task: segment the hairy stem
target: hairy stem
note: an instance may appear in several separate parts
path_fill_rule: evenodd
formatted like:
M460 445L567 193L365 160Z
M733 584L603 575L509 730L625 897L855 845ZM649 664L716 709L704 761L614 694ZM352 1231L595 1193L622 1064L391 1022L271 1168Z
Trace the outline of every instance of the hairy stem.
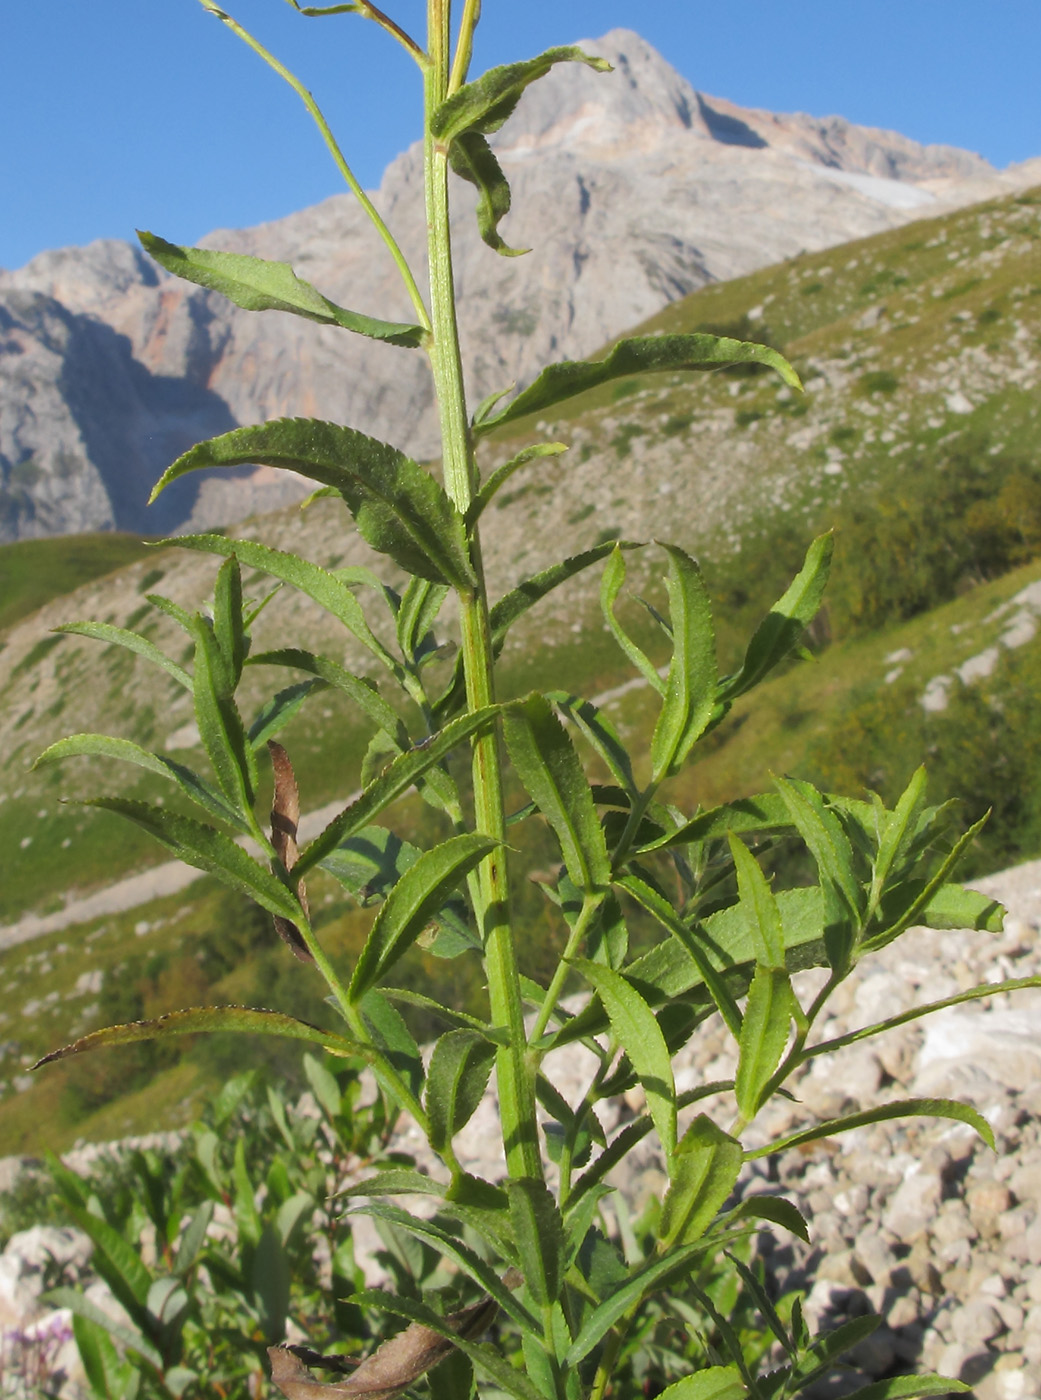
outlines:
M428 233L432 334L430 353L439 407L445 488L464 515L476 492L476 473L466 408L456 315L449 220L448 155L431 134L431 119L447 95L450 55L450 0L428 0L428 64L425 76L425 175ZM509 1032L509 1043L497 1053L497 1077L507 1163L511 1176L540 1178L543 1171L538 1141L533 1068L528 1058L510 907L505 845L488 856L478 870L479 904L477 911L485 946L491 1018ZM479 538L474 530L471 549L477 587L460 597L461 637L468 706L473 709L494 703L493 657ZM479 830L504 842L506 832L499 734L494 732L475 740L473 755L475 818Z

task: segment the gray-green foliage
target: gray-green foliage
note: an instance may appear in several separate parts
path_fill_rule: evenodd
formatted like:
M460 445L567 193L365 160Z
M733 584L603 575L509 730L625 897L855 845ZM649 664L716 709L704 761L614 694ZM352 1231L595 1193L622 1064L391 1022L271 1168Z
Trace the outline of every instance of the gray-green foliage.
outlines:
M142 825L179 856L254 896L311 977L321 976L344 1029L335 1032L246 1008L193 1008L156 1022L100 1030L47 1059L103 1045L203 1030L272 1031L366 1063L388 1121L404 1114L426 1139L439 1166L429 1177L399 1162L351 1189L409 1267L396 1290L361 1292L352 1303L412 1324L332 1392L388 1396L427 1377L432 1395L512 1394L523 1400L599 1400L633 1385L633 1345L663 1304L696 1309L718 1338L714 1355L677 1357L669 1397L793 1396L835 1363L871 1323L811 1339L796 1307L784 1323L741 1251L763 1220L806 1233L799 1214L781 1198L733 1199L741 1165L750 1158L894 1116L929 1114L970 1122L989 1143L990 1128L972 1109L946 1100L892 1101L749 1150L742 1135L761 1109L822 1046L813 1035L827 1000L862 958L916 925L997 927L1001 911L951 880L955 863L976 831L953 837L949 812L926 806L919 775L894 806L824 795L799 780L777 779L773 791L707 812L679 810L667 786L739 698L789 658L819 607L832 553L827 537L810 544L802 570L755 631L739 669L720 675L709 591L698 565L678 542L661 542L668 608L652 609L671 658L661 671L615 615L633 542L609 543L534 576L491 606L481 568L480 513L505 479L562 446L528 450L483 478L476 447L492 429L620 376L762 364L798 388L797 375L775 349L706 333L622 341L601 361L551 365L519 394L497 393L468 413L457 339L448 218L449 169L477 185L479 229L492 250L512 255L497 231L509 208L509 187L486 139L509 118L524 88L560 62L604 63L568 48L466 80L479 4L467 0L453 37L449 0L429 0L425 48L366 0L302 14L364 14L404 45L423 71L430 299L425 301L398 245L357 185L309 92L212 0L201 1L298 91L400 270L417 315L415 325L379 321L342 310L282 264L144 239L163 265L252 309L283 311L429 354L442 425L441 477L356 429L295 418L236 430L184 453L156 488L191 469L258 461L304 474L341 499L356 530L408 583L392 587L364 569L330 573L292 553L209 535L178 542L222 557L211 612L192 615L157 597L191 641L192 671L117 628L77 623L78 630L136 651L190 690L212 778L118 740L83 735L51 746L40 762L82 754L122 758L168 778L200 816L109 796L94 801ZM591 700L562 692L501 703L494 668L510 626L555 587L602 560L604 623L659 702L652 732L629 748ZM332 685L349 695L374 731L360 791L303 850L297 844L301 801L289 756L275 738L310 696ZM134 1356L152 1375L176 1346L152 1306L155 1284L82 1205L79 1218L92 1228L137 1331L123 1337L94 1317L81 1322L81 1345L96 1394L110 1394ZM251 656L250 629L259 606L243 596L242 566L299 589L361 642L380 671L379 684L293 645ZM524 972L524 939L511 910L519 823L541 825L559 860L543 888L559 915L563 951L554 973L539 983ZM657 1135L671 1184L640 1242L611 1235L605 1225L610 1168L649 1133ZM489 992L485 1016L465 1015L393 986L395 967L421 943L431 957L480 959ZM360 900L381 905L352 967L330 957L312 928L304 878L320 865ZM703 1021L719 1014L737 1046L736 1080L678 1093L672 1061ZM475 1179L456 1154L455 1140L475 1109L495 1065L507 1179ZM254 1206L245 1151L235 1155L236 1200L268 1279L285 1278L285 1238ZM810 888L773 890L749 846L766 836L802 845L817 872ZM598 1065L580 1101L567 1102L542 1068L548 1051L581 1041ZM244 669L262 663L304 673L251 717L236 699ZM395 829L397 800L414 787L437 815L444 838L422 850ZM736 1295L705 1283L719 1272L737 1281L777 1340L772 1363L735 1320ZM647 1108L608 1142L597 1107L640 1084ZM277 1341L291 1294L288 1280L257 1301L260 1330ZM275 1353L276 1382L289 1398L313 1392L299 1356ZM447 1029L425 1058L408 1023L412 1006L440 1016ZM926 1394L965 1387L927 1377L869 1387L866 1396ZM446 675L444 602L457 602L458 658ZM822 988L808 999L792 976L813 965L827 970ZM271 831L257 797L266 780L266 750L274 762ZM322 1107L338 1092L316 1067L309 1074ZM631 949L630 924L657 929L657 942ZM417 1193L430 1197L434 1214L393 1203ZM724 1106L691 1118L687 1110L708 1099ZM586 992L583 1010L561 1000L570 990ZM524 792L508 824L506 795Z

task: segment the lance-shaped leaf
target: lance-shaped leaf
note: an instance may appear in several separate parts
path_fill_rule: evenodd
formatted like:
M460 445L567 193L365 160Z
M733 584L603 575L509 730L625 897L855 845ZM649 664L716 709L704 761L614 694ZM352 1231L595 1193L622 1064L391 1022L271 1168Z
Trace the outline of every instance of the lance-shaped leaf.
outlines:
M829 534L816 538L809 547L802 568L789 587L758 626L748 646L740 670L721 681L717 698L728 703L753 688L780 662L789 655L820 609L828 579L833 549L833 537Z
M854 850L834 811L829 810L822 796L808 784L777 778L776 784L788 808L794 823L816 861L824 900L825 940L830 966L839 971L847 970L854 951L866 898L856 879Z
M305 916L287 886L254 860L224 833L195 820L140 801L112 797L92 799L83 803L117 813L141 826L186 863L216 876L224 883L248 895L271 913L298 923Z
M660 1392L659 1400L744 1400L748 1392L736 1366L717 1365L694 1373L670 1385Z
M739 1043L739 1061L735 1084L735 1093L739 1111L747 1121L751 1121L762 1106L763 1092L779 1064L788 1042L792 1020L798 1009L789 973L782 967L767 967L760 963L755 970L744 1012Z
M614 726L593 703L565 692L546 692L546 699L573 723L603 762L631 802L637 791L631 758Z
M697 564L678 546L663 544L669 558L668 588L673 652L665 684L662 708L654 731L651 751L654 779L658 781L678 771L695 743L709 724L716 702L717 665L711 603Z
M725 1223L745 1219L762 1219L788 1230L806 1243L810 1242L809 1230L806 1220L794 1204L784 1198L757 1192L747 1197L725 1216Z
M986 1120L972 1107L952 1100L917 1098L891 1102L865 1111L826 1121L745 1153L746 1160L751 1160L878 1122L905 1117L939 1117L963 1122L973 1127L988 1146L994 1149L993 1132Z
M388 322L344 309L324 297L310 284L297 277L288 263L268 260L248 255L175 245L151 233L138 230L138 237L146 252L172 274L219 293L247 311L276 310L290 312L321 324L336 325L373 339L408 348L420 346L426 337L423 328L412 324Z
M596 361L566 361L547 367L532 384L497 413L492 413L473 429L479 436L493 428L546 409L615 378L660 372L711 370L739 364L761 364L775 369L786 383L797 389L802 387L798 376L783 356L767 346L704 334L684 334L632 338L619 342L604 360Z
M499 844L495 839L480 834L466 833L451 838L429 851L424 852L399 880L380 909L355 968L349 989L350 1000L356 1004L393 963L397 961L436 915L448 897L468 874Z
M82 1319L107 1333L121 1343L123 1347L136 1352L158 1370L163 1367L163 1359L160 1353L143 1332L128 1322L112 1318L98 1305L84 1295L78 1288L58 1287L42 1295L42 1301L55 1308L68 1308L76 1319ZM134 1367L127 1366L131 1375L135 1374Z
M504 731L510 759L526 789L557 837L568 874L576 887L587 893L605 889L610 879L610 866L606 844L586 775L572 743L544 697L535 694L522 704L509 708L504 718Z
M685 1132L677 1147L672 1166L670 1185L664 1199L658 1228L659 1240L658 1250L661 1254L677 1245L686 1245L699 1240L710 1226L735 1185L743 1160L742 1144L722 1130L705 1115L700 1114Z
M568 450L567 444L558 442L532 444L522 450L493 472L489 478L482 484L469 509L466 518L468 526L472 527L497 493L514 472L530 462L549 456L556 456Z
M403 655L413 665L418 665L436 649L432 629L448 592L446 586L432 584L429 580L413 577L400 598L395 618L397 640Z
M626 564L620 547L615 547L602 576L600 595L601 609L605 620L619 647L658 694L665 694L665 683L648 657L632 640L618 622L614 609L617 598L626 578Z
M230 801L244 813L252 808L257 782L256 758L245 731L233 694L235 682L210 621L198 614L193 619L192 629L195 645L193 692L195 714L201 738L223 791Z
M284 419L241 428L196 445L170 465L152 493L151 501L172 481L195 469L257 463L284 468L337 489L343 497L363 537L376 550L389 556L409 573L469 591L475 582L467 547L463 517L434 478L399 450L347 427L312 419Z
M436 1152L441 1152L469 1120L478 1107L489 1079L495 1055L495 1045L477 1032L468 1028L448 1031L436 1042L427 1073L425 1105L429 1123L429 1142Z
M560 1211L553 1196L541 1178L514 1178L507 1183L513 1231L517 1244L521 1272L534 1301L541 1307L553 1306L559 1299L564 1263L564 1235Z
M408 747L409 737L402 719L382 697L373 681L366 677L355 676L334 660L297 648L282 648L250 656L250 665L275 665L295 668L310 673L322 682L347 694L368 718L372 721L402 749Z
M240 566L234 553L220 566L215 583L213 617L213 630L229 680L229 689L233 691L241 679L242 667L249 649L249 639L244 620Z
M640 848L643 852L726 838L729 833L744 833L791 828L795 826L787 805L779 794L768 793L739 799L707 810L663 837Z
M940 897L947 884L947 878L985 825L989 817L989 811L959 838L933 876L924 883L914 898L903 901L898 917L879 933L872 932L870 937L864 939L863 945L864 951L873 951L887 945L919 920L928 923L928 912L935 898ZM943 901L942 917L949 918L958 908L965 909L965 904L955 898L952 894Z
M109 757L128 762L173 781L184 793L213 816L245 832L250 829L241 814L231 807L214 787L191 769L165 756L147 751L131 741L97 734L79 734L58 741L47 748L35 761L33 769L74 756Z
M613 1034L628 1057L643 1087L647 1101L667 1162L671 1162L676 1146L676 1095L670 1055L661 1029L647 1002L622 975L607 967L587 960L576 960L574 966L590 983L599 996L609 1019Z
M85 621L59 625L53 631L60 633L84 636L110 644L119 645L139 655L164 669L181 685L188 690L192 690L192 680L186 671L146 638L130 630L116 627L110 624L90 621Z
M498 224L511 207L509 186L485 136L499 129L513 111L525 88L560 62L580 61L602 72L611 67L605 61L585 54L576 47L559 47L547 51L537 58L491 69L473 82L464 85L433 113L431 128L435 139L447 146L450 162L455 173L475 185L478 191L478 227L483 241L498 252L510 256L525 250L514 250L504 243L498 233Z
M848 1393L847 1400L911 1400L911 1397L938 1396L955 1393L968 1393L972 1387L962 1381L936 1375L920 1375L895 1377L866 1385Z
M228 1032L269 1035L313 1043L341 1056L358 1056L371 1061L371 1048L282 1013L239 1006L207 1006L172 1012L151 1020L122 1024L94 1031L42 1057L32 1068L36 1069L49 1063L98 1048L207 1032Z
M338 576L294 554L275 550L252 541L231 540L219 535L197 535L172 538L167 544L225 556L236 555L242 563L288 583L305 594L336 618L400 680L405 675L399 664L372 633L360 604L351 589ZM186 677L189 690L192 681Z
M302 853L296 869L300 875L332 853L342 842L369 824L382 811L418 781L433 765L438 764L461 742L491 728L502 711L500 706L492 705L469 713L447 725L422 748L411 749L390 763L380 776L367 786L360 796L328 824Z
M317 679L291 685L278 692L261 706L247 732L247 738L252 748L256 751L285 726L298 712L308 697L325 688L325 682Z
M756 940L756 959L764 968L784 969L784 936L780 911L775 897L757 862L745 846L731 833L729 837L729 846L736 870L740 900L745 909Z

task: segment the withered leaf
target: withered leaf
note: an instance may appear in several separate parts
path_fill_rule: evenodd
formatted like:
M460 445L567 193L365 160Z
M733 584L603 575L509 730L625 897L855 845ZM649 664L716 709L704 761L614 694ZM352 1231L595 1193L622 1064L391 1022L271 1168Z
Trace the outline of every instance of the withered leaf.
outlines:
M300 813L299 793L294 771L286 749L270 739L267 745L273 765L274 787L271 814L271 840L276 853L287 872L291 872L298 858L297 836ZM298 928L290 920L278 915L273 915L275 930L298 959L307 962L313 962L313 958ZM305 885L302 878L296 885L296 893L306 914L308 910Z
M419 1323L412 1323L409 1327L384 1343L343 1382L326 1383L314 1381L296 1355L286 1347L269 1347L273 1383L288 1400L328 1400L343 1396L348 1400L391 1400L418 1380L454 1350L450 1339ZM478 1338L490 1325L499 1309L494 1301L487 1297L480 1302L445 1317L445 1324L457 1334L467 1339ZM328 1364L338 1367L341 1359L317 1357L310 1363L316 1366Z

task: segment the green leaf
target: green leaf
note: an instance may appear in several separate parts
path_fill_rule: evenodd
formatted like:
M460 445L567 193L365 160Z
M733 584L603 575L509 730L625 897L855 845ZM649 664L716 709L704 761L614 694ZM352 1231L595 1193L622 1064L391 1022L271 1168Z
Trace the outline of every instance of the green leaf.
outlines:
M762 1094L779 1064L788 1043L792 1020L798 1008L789 973L783 968L770 968L760 964L756 967L745 1008L739 1045L739 1061L735 1085L736 1096L739 1112L749 1122L762 1106Z
M1031 977L984 984L946 998L913 1008L894 1017L815 1045L802 1053L804 1059L833 1052L847 1045L885 1032L952 1006L973 1000L985 998L1027 988L1041 987L1041 976L1036 975Z
M243 724L233 696L235 682L225 663L224 654L209 620L198 614L192 619L192 631L195 642L193 689L195 714L201 739L225 796L243 814L252 809L257 783L255 754L247 740Z
M163 1360L159 1352L140 1330L129 1323L113 1319L78 1289L69 1287L59 1287L42 1294L41 1301L56 1308L67 1308L77 1317L82 1318L106 1332L125 1347L137 1353L154 1367L162 1368ZM121 1393L117 1400L126 1400Z
M383 321L344 309L324 297L310 284L297 277L288 263L267 260L248 255L175 245L151 233L138 230L138 237L146 252L172 274L221 294L243 309L257 311L270 309L290 312L323 324L336 325L368 337L408 348L418 347L424 343L425 333L421 326Z
M717 369L736 364L763 364L776 370L787 384L801 390L801 381L784 357L770 347L707 334L683 334L632 338L619 342L602 361L561 362L547 367L532 384L497 413L491 414L474 428L475 435L482 435L492 428L544 410L615 378L651 373Z
M590 983L598 994L608 1016L614 1036L624 1049L644 1089L650 1113L655 1125L667 1162L671 1163L676 1147L676 1096L670 1056L663 1034L647 1002L621 974L601 964L579 959L572 964Z
M501 712L501 706L493 705L471 712L448 724L421 749L410 750L391 762L380 776L367 786L360 796L335 818L327 826L301 854L294 868L294 877L298 879L346 840L367 825L382 811L412 786L431 768L463 741L491 728Z
M755 687L791 652L820 609L829 576L834 541L831 533L817 537L809 547L803 567L786 591L758 626L749 644L740 671L721 680L717 698L728 703Z
M660 1254L678 1246L693 1244L704 1235L733 1189L742 1165L743 1155L741 1144L722 1130L705 1115L700 1113L685 1132L677 1147L670 1174L671 1180L664 1199L658 1229Z
M807 1222L797 1207L785 1198L761 1193L756 1193L747 1197L725 1217L726 1223L746 1218L766 1220L787 1230L808 1244L810 1239Z
M476 1370L490 1379L497 1388L519 1400L546 1400L545 1396L534 1387L522 1371L515 1368L502 1354L498 1347L458 1336L443 1318L426 1305L414 1299L373 1289L369 1289L352 1296L349 1301L360 1306L375 1308L380 1312L402 1317L426 1327L451 1340L456 1348L469 1358ZM529 1314L529 1328L533 1331L541 1331Z
M469 592L475 583L462 516L434 478L411 459L394 448L347 427L311 419L282 419L234 430L195 446L169 466L152 493L151 501L172 481L195 469L259 463L284 468L334 487L343 497L363 537L377 551L386 554L410 573Z
M687 926L676 913L672 905L647 882L632 874L616 877L615 883L630 895L675 937L687 955L683 962L692 963L691 972L696 969L697 979L704 983L730 1032L738 1040L741 1034L742 1015L716 961L712 957L711 944L704 946L698 931ZM628 969L630 974L649 970L638 962ZM676 990L689 990L689 985Z
M430 1244L442 1255L454 1263L480 1286L521 1328L536 1327L531 1314L504 1284L494 1268L454 1235L432 1221L415 1217L395 1206L381 1202L375 1202L352 1213L368 1215L389 1222L420 1241Z
M851 1319L830 1331L815 1338L808 1353L795 1371L800 1388L804 1388L812 1381L834 1367L843 1355L875 1331L881 1323L881 1317L872 1314Z
M165 1014L155 1019L112 1026L92 1032L44 1056L32 1066L33 1071L46 1064L97 1048L203 1032L227 1032L268 1035L299 1040L319 1045L332 1053L345 1056L353 1055L372 1060L371 1051L365 1046L282 1013L239 1006L209 1006L192 1008Z
M572 722L601 759L631 801L637 793L631 758L613 725L593 703L562 691L546 692L546 699Z
M581 61L601 71L610 67L602 60L590 57L575 47L561 47L550 50L535 59L491 69L473 82L464 85L436 110L431 120L431 129L436 140L447 145L450 164L456 174L475 185L479 193L477 216L480 235L486 244L504 255L513 256L525 250L514 250L503 242L497 231L499 223L511 207L509 186L485 137L500 128L512 112L525 88L559 62Z
M175 1274L183 1275L193 1266L204 1243L216 1206L214 1200L206 1200L193 1212L179 1238L173 1268Z
M102 1400L134 1400L139 1389L140 1373L134 1373L131 1364L121 1359L107 1333L100 1324L75 1313L72 1320L73 1333L86 1376L94 1394Z
M640 848L644 852L726 838L729 833L737 834L791 828L794 824L787 806L780 794L768 793L739 799L708 809L667 835Z
M923 926L935 929L970 929L997 933L1002 932L1005 909L999 902L977 891L949 881L934 889L924 907L918 907L915 916Z
M540 1308L551 1306L559 1300L564 1264L564 1233L559 1209L553 1196L543 1180L531 1178L514 1178L507 1182L511 1219L519 1255L521 1272L533 1299Z
M703 1241L672 1250L665 1258L656 1258L638 1268L589 1315L564 1359L566 1365L575 1366L588 1355L615 1323L634 1306L670 1281L682 1277L705 1252L707 1246Z
M775 897L756 860L742 843L730 833L729 846L736 869L740 899L747 913L750 926L756 936L756 959L763 967L771 969L784 969L784 937L780 911Z
M165 542L171 545L226 556L235 554L242 564L266 573L295 587L336 618L399 679L405 678L401 666L372 633L360 604L350 588L334 574L294 554L276 550L252 541L230 540L220 535L205 534L176 537ZM191 680L186 677L186 684L191 690Z
M549 456L557 456L569 450L566 444L558 442L549 442L531 445L523 449L492 473L479 489L466 515L467 526L471 529L497 493L514 472L530 462Z
M413 577L404 591L395 618L398 644L403 654L410 664L417 665L435 649L432 629L448 592L446 586L432 584L429 580Z
M244 628L240 569L236 555L231 555L219 568L215 584L213 619L213 632L219 648L228 680L228 693L236 688L240 680L244 661L249 649L249 639Z
M717 668L711 603L697 564L679 547L663 543L669 559L669 573L666 580L669 597L673 652L665 682L662 708L653 734L651 754L655 782L678 771L695 743L709 724L716 702Z
M835 813L828 809L822 797L808 784L777 778L775 782L789 810L793 821L817 864L825 906L825 943L831 968L840 972L848 969L859 931L865 897L856 880L854 851Z
M351 1197L355 1196L376 1197L384 1195L419 1194L441 1198L445 1196L446 1186L423 1173L409 1168L388 1167L377 1171L374 1175L336 1192L337 1196Z
M86 621L59 625L52 630L57 633L79 635L98 640L109 644L122 646L161 667L186 689L192 691L192 680L186 671L147 639L129 630L116 627L106 623Z
M659 1400L740 1400L748 1394L737 1367L719 1365L698 1371L666 1387L659 1395Z
M448 839L433 849L422 853L389 893L377 916L357 962L349 988L350 1001L356 1004L394 962L400 958L439 911L449 895L478 864L500 844L495 839L479 834L466 833Z
M306 699L313 694L326 688L325 682L318 679L294 684L278 692L261 706L247 732L247 739L254 751L258 751L298 713Z
M250 1274L251 1289L266 1342L270 1345L280 1341L283 1337L290 1296L290 1267L285 1248L277 1230L272 1224L266 1224L262 1231L254 1252Z
M751 1160L877 1122L906 1117L934 1117L951 1119L969 1124L975 1129L986 1145L994 1149L993 1133L988 1123L975 1109L952 1100L916 1098L891 1102L865 1111L826 1121L759 1148L745 1152L745 1160Z
M427 1074L425 1106L429 1122L428 1140L435 1151L441 1153L473 1115L482 1099L496 1054L495 1045L474 1030L467 1028L448 1031L439 1038L434 1047Z
M549 49L535 58L493 68L474 81L465 84L439 106L431 118L431 132L441 142L452 142L467 131L478 131L486 135L499 130L514 110L526 87L549 72L554 65L563 62L581 62L599 72L611 71L611 66L606 60L589 55L575 46L562 46Z
M620 545L612 549L610 558L602 576L600 595L601 608L605 621L619 647L657 693L665 696L665 683L648 657L632 640L618 622L614 609L617 597L624 583L626 575L625 559Z
M409 747L409 737L402 719L380 694L374 682L365 677L357 677L333 660L302 649L289 647L256 654L250 658L250 665L274 665L294 668L305 671L346 694L381 731L389 735L400 749ZM289 691L279 693L289 695Z
M510 759L524 787L557 837L567 871L575 886L587 894L605 890L610 880L610 865L605 839L585 772L572 743L544 697L535 694L522 703L509 708L504 717L504 732Z
M418 1100L424 1081L424 1067L421 1052L403 1017L379 989L372 988L361 1001L361 1010L371 1037L385 1059L405 1082L414 1098ZM381 1085L394 1101L410 1113L414 1112L414 1105L402 1104L394 1084L385 1077L381 1078L378 1063L374 1068Z
M109 757L128 762L171 780L189 797L212 815L245 831L249 829L241 814L231 807L217 790L193 770L162 755L149 752L130 741L97 734L79 734L58 741L47 748L34 762L33 769L74 756Z
M847 1400L907 1400L911 1397L971 1392L971 1387L962 1381L934 1375L893 1377L889 1379L875 1382L847 1393Z

